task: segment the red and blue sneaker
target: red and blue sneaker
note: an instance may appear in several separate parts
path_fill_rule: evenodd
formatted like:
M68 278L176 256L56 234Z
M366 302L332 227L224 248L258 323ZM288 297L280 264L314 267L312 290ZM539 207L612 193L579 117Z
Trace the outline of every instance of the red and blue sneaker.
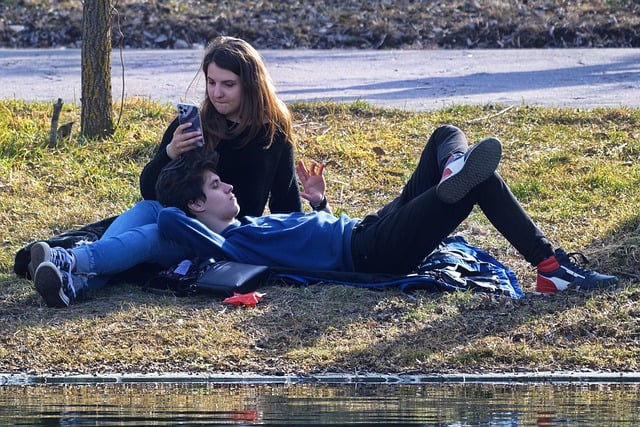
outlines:
M537 267L537 275L536 294L547 295L553 294L559 291L570 290L590 290L615 286L618 282L618 278L610 275L605 275L583 267L572 261L571 257L579 256L584 264L588 264L588 261L584 255L577 252L571 253L567 253L562 249L556 249L554 255L541 262Z

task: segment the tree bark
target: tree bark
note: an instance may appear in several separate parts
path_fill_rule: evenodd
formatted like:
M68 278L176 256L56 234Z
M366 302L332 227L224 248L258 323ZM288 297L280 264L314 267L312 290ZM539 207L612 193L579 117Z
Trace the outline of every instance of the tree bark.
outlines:
M82 30L83 34L82 51L82 71L81 84L82 88L81 101L81 133L86 138L103 138L113 134L113 120L111 74L111 0L85 0L83 6L83 19Z

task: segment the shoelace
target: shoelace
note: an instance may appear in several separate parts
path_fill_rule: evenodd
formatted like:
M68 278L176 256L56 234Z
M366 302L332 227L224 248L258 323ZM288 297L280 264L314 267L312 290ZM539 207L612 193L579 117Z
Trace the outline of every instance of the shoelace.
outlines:
M561 258L559 262L562 266L565 262L573 269L577 270L582 274L587 275L592 272L590 270L582 266L583 265L589 265L589 260L583 253L579 252L573 252L567 253L563 252ZM581 265L573 260L577 260L583 264Z
M62 275L63 279L63 289L65 293L65 294L69 295L71 292L72 298L73 299L75 299L77 295L76 296L76 291L74 286L73 285L72 273L64 271Z
M59 266L60 270L64 270L71 274L71 270L72 262L71 256L65 249L57 249L52 250L51 258L51 262L52 262L57 266Z
M444 169L453 162L463 157L465 157L466 153L457 152L453 152L447 159L444 166Z

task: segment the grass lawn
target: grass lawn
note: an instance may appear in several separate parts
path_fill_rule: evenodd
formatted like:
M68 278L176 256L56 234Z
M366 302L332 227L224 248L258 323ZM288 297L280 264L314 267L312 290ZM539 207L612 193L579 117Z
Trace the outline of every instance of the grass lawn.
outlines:
M493 135L503 141L503 159L498 170L533 218L557 246L584 253L591 262L589 267L621 277L618 288L587 293L568 292L545 298L532 296L535 269L525 263L477 210L455 231L514 269L527 296L519 301L476 293L419 293L412 299L394 289L376 291L329 284L300 287L271 284L262 289L266 295L255 308L231 307L212 297L175 298L146 293L132 283L100 289L67 309L46 308L30 282L16 277L12 271L14 255L24 244L122 212L139 199L138 177L174 113L174 107L141 100L127 100L113 139L78 144L79 108L65 104L59 123L76 122L70 138L52 149L47 146L52 105L0 100L0 222L3 248L0 252L0 373L247 372L290 375L333 372L426 373L579 370L635 371L640 369L640 309L638 233L640 200L640 110L619 108L588 111L520 106L509 108L498 105L452 107L427 113L376 109L366 104L293 104L297 156L327 162L328 194L335 212L360 217L392 199L409 176L430 133L445 122L461 127L472 142Z

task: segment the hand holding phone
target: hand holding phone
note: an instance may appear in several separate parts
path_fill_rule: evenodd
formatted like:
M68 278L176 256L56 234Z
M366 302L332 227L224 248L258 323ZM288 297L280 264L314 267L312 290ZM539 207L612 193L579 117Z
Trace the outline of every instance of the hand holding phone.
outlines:
M188 103L177 103L178 115L178 119L180 124L191 122L191 126L185 130L187 132L199 131L202 132L201 122L199 109L197 105ZM203 140L199 140L198 147L202 147L204 144Z

